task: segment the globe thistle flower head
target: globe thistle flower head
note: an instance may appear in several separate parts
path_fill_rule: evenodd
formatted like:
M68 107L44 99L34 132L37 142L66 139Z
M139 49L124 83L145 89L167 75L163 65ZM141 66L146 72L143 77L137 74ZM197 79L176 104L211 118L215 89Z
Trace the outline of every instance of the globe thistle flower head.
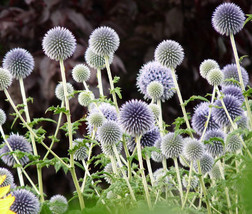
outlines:
M7 70L3 68L0 68L0 91L2 91L6 89L11 85L12 81L12 77L11 73Z
M156 104L149 104L149 107L154 115L156 119L158 119L161 112L160 113L160 109L158 105Z
M75 81L79 83L86 82L88 79L89 81L90 75L90 70L86 65L82 64L78 64L73 68L72 72L72 76Z
M58 99L62 101L64 101L65 97L64 94L64 90L63 83L61 82L56 86L55 90L55 94ZM71 99L71 96L68 96L74 92L74 88L73 88L72 84L68 83L66 83L68 98L69 99Z
M154 81L150 83L147 87L147 93L152 99L157 100L161 98L163 94L164 90L163 85L157 81Z
M200 135L202 134L204 129L205 129L205 126L209 112L209 103L205 102L202 102L196 106L194 110L194 113L192 117L192 127L196 132L196 133ZM212 130L220 128L220 127L215 121L211 113L210 118L206 131L211 130Z
M109 144L103 143L101 140L101 144L100 144L102 152L103 153L107 156L109 157L110 156L115 156L115 154L113 148L113 144ZM120 154L122 150L122 143L120 142L118 143L116 143L116 147L118 154Z
M227 64L222 70L222 71L224 75L224 81L222 85L222 86L226 86L233 85L240 87L240 84L238 83L237 82L239 82L239 79L238 72L236 64ZM241 74L243 81L245 87L246 87L249 81L249 79L248 72L241 66L240 65L241 70ZM234 79L236 82L232 81L228 81L231 79Z
M248 119L246 115L245 114L244 112L241 116L241 118L236 121L236 123L238 127L239 128L243 129L247 129L248 127Z
M20 189L13 192L12 193L12 194L15 198L15 200L13 204L11 205L10 210L18 214L22 214L26 213L33 214L38 214L40 211L40 204L38 198L31 192L25 189Z
M200 72L200 75L204 78L206 78L208 73L209 73L210 70L215 69L219 69L219 65L215 60L209 59L204 60L202 63L201 63L199 68Z
M84 146L83 140L85 139L81 138L78 138L74 140L73 143L73 148L75 149L76 146L77 148L74 152L74 159L77 160L84 160L88 158L88 145L85 144Z
M187 160L191 161L195 161L201 159L203 156L204 152L204 148L203 144L199 141L195 139L188 139L187 139L185 144L184 142L184 147L183 154Z
M198 187L199 181L199 180L197 176L192 176L191 179L190 185L190 189L192 190L196 189L197 185ZM185 189L186 188L187 188L189 181L189 176L186 174L185 174L182 179L182 183Z
M234 121L237 117L242 116L243 112L240 102L234 96L230 95L226 95L225 97L224 95L223 101L232 120ZM213 107L212 112L213 118L221 127L230 125L230 121L224 109L223 108L221 101L219 99L215 101L213 105L217 107Z
M244 100L244 98L241 88L234 85L230 85L228 86L223 87L221 91L224 95L228 95L228 94L233 96L237 98L237 100L239 100L242 104Z
M50 198L49 205L49 209L51 210L53 214L62 214L66 212L68 208L68 203L66 198L62 195L56 194L58 195L55 195Z
M166 158L177 158L182 153L184 145L183 140L183 138L179 135L175 135L175 133L168 133L162 138L161 147L162 154L165 155Z
M104 124L105 118L102 113L98 112L94 112L90 114L87 119L88 119L88 123L92 126L98 127L102 126L103 122Z
M0 125L2 126L6 121L6 116L5 112L1 109L0 110Z
M23 136L16 134L11 134L7 140L10 145L10 146L14 152L15 151L18 150L22 152L30 153L32 152L32 148L30 144ZM14 155L7 154L1 157L1 158L3 162L9 166L14 166L14 165L16 162L13 156ZM10 151L7 145L6 145L0 149L0 155L10 152ZM25 165L29 160L29 159L26 155L19 159L21 165Z
M93 52L91 48L89 47L88 47L85 53L85 60L86 62L91 68L98 69L102 70L103 69L107 66L105 64L105 60L104 56L99 55ZM108 55L108 59L110 65L113 61L113 53L111 53Z
M155 82L159 82L163 87L163 92L160 98L163 102L164 101L169 99L174 95L175 91L174 89L175 87L172 77L171 71L170 69L163 66L158 62L154 61L150 61L141 67L137 78L137 82L136 84L141 94L143 94L145 99L152 99L152 98L147 91L147 89L150 83Z
M63 60L65 60L73 55L74 52L76 47L76 40L72 33L67 29L66 28L57 26L49 30L45 35L42 42L42 47L44 52L50 59L58 61Z
M224 148L223 145L225 138L226 137L224 132L220 129L216 130L213 130L207 131L205 135L203 140L206 141L210 141L209 143L205 144L205 147L206 151L214 157L222 155L223 153Z
M245 19L245 15L241 9L240 7L233 3L224 3L220 5L219 5L215 10L212 17L212 24L215 30L219 33L223 35L230 36L231 34L235 34L239 32L243 27L243 26Z
M206 77L207 80L210 85L214 86L218 86L222 84L224 80L224 75L220 69L213 69L209 71Z
M225 147L227 151L234 153L239 150L242 149L243 145L241 139L237 134L232 134L232 133L228 135L226 139L226 147Z
M158 45L155 51L154 56L155 60L162 64L162 65L166 67L175 69L177 66L181 64L184 58L184 51L182 47L178 42L171 40L164 40Z
M211 171L212 168L214 163L214 160L212 156L206 153L205 153L200 160L200 165L202 174L206 174L207 172ZM198 166L196 162L194 162L194 167L197 172L198 172Z
M154 181L154 186L158 186L158 185L162 184L160 188L162 189L159 189L163 192L166 191L167 186L169 188L171 188L173 185L171 179L169 175L167 175L167 170L162 169L164 168L160 168L158 169L153 173Z
M93 93L90 91L85 91L81 92L78 96L78 101L81 106L87 107L91 102L95 98Z
M121 109L120 107L119 117L119 121L122 128L125 131L132 136L139 136L144 134L150 130L153 127L154 123L154 116L150 109L149 109L147 104L145 102L138 100L131 100L122 105Z
M106 120L110 120L117 121L117 116L118 118L117 112L115 106L112 105L108 103L101 103L98 108L94 108L90 111L90 115L91 114L95 112L102 112L102 113L104 116Z
M209 173L211 179L221 179L222 178L222 174L221 170L222 170L217 162L212 168L210 172Z
M112 53L113 53L118 49L120 41L119 38L118 34L111 28L109 27L104 26L97 28L94 30L90 36L89 41L89 45L93 52L99 55L104 56L108 56Z
M105 176L104 178L107 183L112 184L114 180L113 181L112 175L114 174L112 164L110 163L106 165L104 169L104 172L107 173L103 175ZM121 172L118 174L122 177L123 176L122 172ZM117 166L118 167L119 167L118 163Z
M162 154L161 149L161 144L162 140L160 137L159 139L155 141L154 146L155 147L158 149L160 149L160 152L152 151L151 156L152 160L156 162L160 163L165 159L167 158Z
M98 138L102 143L112 145L116 143L120 140L122 136L122 132L120 126L116 123L118 122L112 121L105 121L102 126L98 129Z
M8 51L4 57L3 62L3 68L9 71L11 71L10 72L14 78L18 79L23 78L23 79L30 75L34 68L34 59L32 55L26 50L22 48L13 48L15 49L11 49L9 52Z
M0 184L0 187L4 187L10 185L11 187L14 183L14 179L12 174L8 169L1 167L0 168L0 176L6 175L6 177L4 181L2 181L4 182Z

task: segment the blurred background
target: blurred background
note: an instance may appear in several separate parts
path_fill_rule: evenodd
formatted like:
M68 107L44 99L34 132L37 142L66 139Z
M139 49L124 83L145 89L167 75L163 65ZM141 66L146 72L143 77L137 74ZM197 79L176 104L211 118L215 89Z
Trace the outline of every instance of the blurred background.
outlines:
M73 57L65 61L67 79L77 90L84 89L82 85L72 81L71 72L73 66L79 63L84 63L84 53L88 45L89 36L94 29L100 26L108 26L112 28L120 35L120 46L111 65L112 73L121 78L117 86L122 88L123 99L119 101L119 105L132 98L143 99L143 95L139 93L136 87L136 78L142 65L153 59L155 47L164 39L174 39L183 46L185 53L185 58L182 64L177 69L178 80L184 101L194 94L203 96L207 93L211 93L212 89L199 74L199 65L205 59L215 59L222 67L234 61L230 44L228 37L221 36L215 32L211 25L211 17L215 7L224 1L216 0L79 0L0 0L0 59L1 63L4 56L10 49L20 47L28 50L35 57L35 68L32 74L24 80L26 89L27 95L34 98L34 103L29 105L31 117L51 117L57 120L57 116L45 112L48 107L60 105L54 94L55 87L60 79L59 64L44 55L41 45L44 34L51 28L55 26L62 26L67 28L75 35L78 45ZM49 197L57 193L66 195L73 191L73 186L70 175L66 176L61 169L56 175L53 167L43 169L43 175L45 192ZM252 66L251 62L252 56L252 24L250 21L240 33L235 36L239 55L249 55L243 60L242 65L251 74ZM175 118L182 115L177 97L175 96L163 104L163 118L167 124L171 124ZM87 110L79 105L76 98L71 100L72 121L77 120L86 114ZM61 140L53 149L61 156L67 156L68 143L63 132L58 134ZM11 131L23 134L27 131L17 124L11 129L10 127L14 117L9 116L8 121L4 126L4 130L8 135ZM22 102L18 82L14 81L9 91L16 104ZM245 14L252 14L252 0L237 0L233 2L240 6ZM0 106L8 114L14 112L6 101L4 94L0 93ZM91 78L88 83L93 91L97 93L96 71L92 70ZM106 72L103 72L103 84L107 95L109 86ZM84 122L75 138L86 134L86 127ZM193 107L200 103L194 100L187 107L188 112L193 113ZM54 133L50 123L43 124L49 135ZM39 153L44 154L45 150L40 148ZM82 178L82 172L78 172L78 176ZM0 161L0 166L6 166ZM32 173L35 169L30 167Z

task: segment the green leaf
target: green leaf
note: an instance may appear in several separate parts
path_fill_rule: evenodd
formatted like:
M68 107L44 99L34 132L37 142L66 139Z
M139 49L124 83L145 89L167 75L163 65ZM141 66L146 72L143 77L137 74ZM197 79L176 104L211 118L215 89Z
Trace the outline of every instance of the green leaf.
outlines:
M196 100L201 100L207 102L209 102L209 100L204 97L200 96L196 96L194 95L192 96L188 99L189 100L184 101L183 106L185 106L190 102Z
M56 124L58 123L54 120L49 118L45 118L41 117L42 118L34 118L33 121L28 125L32 124L30 125L36 125L41 122L48 121L46 122L51 122Z
M112 92L116 93L119 98L122 99L121 90L121 88L119 87L117 87L112 90L110 90L110 93L114 93Z
M239 62L241 63L244 58L249 57L248 55L244 55L239 58Z
M245 21L243 25L244 26L250 21L252 20L252 14L247 14L245 15L249 17L245 20Z
M116 76L113 78L113 82L114 84L118 83L118 82L120 79L120 77Z

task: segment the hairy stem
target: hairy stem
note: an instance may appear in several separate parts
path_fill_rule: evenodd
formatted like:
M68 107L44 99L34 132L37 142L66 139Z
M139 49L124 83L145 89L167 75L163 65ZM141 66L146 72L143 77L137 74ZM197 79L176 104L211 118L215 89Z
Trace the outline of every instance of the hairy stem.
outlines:
M101 69L97 69L97 75L98 85L100 96L101 97L105 96L104 95L103 90L102 78L101 73Z

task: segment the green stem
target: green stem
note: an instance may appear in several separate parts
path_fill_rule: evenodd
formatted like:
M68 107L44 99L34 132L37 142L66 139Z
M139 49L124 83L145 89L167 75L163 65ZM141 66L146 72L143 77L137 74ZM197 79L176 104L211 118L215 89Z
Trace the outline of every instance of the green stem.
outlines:
M130 156L126 143L125 136L123 136L123 141L122 141L124 149L126 155L127 163L128 173L128 177L129 181L130 181L132 177L132 173L131 170L132 172L131 167L131 161L129 160Z
M175 166L175 168L177 176L179 191L181 200L181 204L183 204L183 192L182 187L180 174L178 164L177 158L173 158Z
M146 153L146 161L149 174L151 182L152 187L154 184L154 179L151 165L150 158Z
M113 155L110 155L109 157L111 161L113 173L116 175L118 175L117 164L115 159Z
M84 81L83 80L83 84L86 91L90 91L86 82Z
M191 185L192 173L193 169L192 171L193 166L193 162L191 161L190 165L189 176L187 187L187 189L184 201L183 202L182 209L184 209L184 207L188 198L188 196L190 189Z
M66 114L67 120L68 133L69 141L69 149L72 150L73 148L73 138L72 127L70 109L68 97L66 78L65 73L65 69L64 65L63 60L60 60L60 67L62 80L64 92L64 96L65 104L67 112ZM80 188L76 174L74 164L73 152L70 155L70 170L72 177L77 193L79 200L81 210L83 210L85 207L83 196L81 192Z
M19 167L17 167L17 171L19 179L20 185L20 186L24 186L24 181L21 168Z
M157 104L158 106L160 111L159 118L159 126L161 135L165 134L164 133L163 125L162 110L161 100L159 99L157 100Z
M98 85L100 96L101 97L105 96L104 95L103 90L102 78L101 73L101 69L97 69L97 75Z

